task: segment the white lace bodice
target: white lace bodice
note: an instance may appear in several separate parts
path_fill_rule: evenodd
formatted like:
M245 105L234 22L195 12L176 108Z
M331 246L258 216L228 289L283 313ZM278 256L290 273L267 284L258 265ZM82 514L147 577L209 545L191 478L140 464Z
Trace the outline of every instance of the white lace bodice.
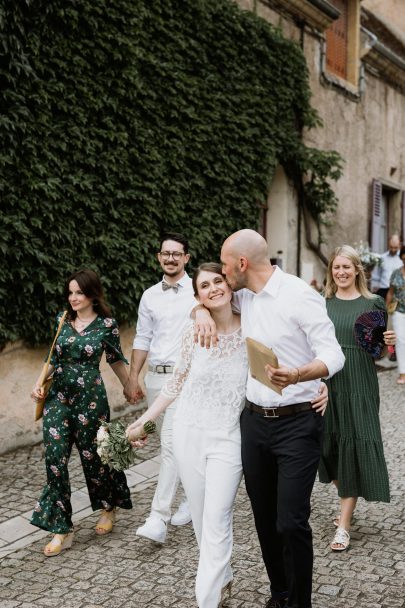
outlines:
M239 423L239 417L244 404L248 366L246 347L240 328L231 334L218 336L218 345L214 348L206 349L194 343L194 331L192 323L184 332L182 342L181 353L172 377L168 380L162 391L165 396L172 398L178 398L177 403L175 417L180 418L184 423L201 427L231 427Z

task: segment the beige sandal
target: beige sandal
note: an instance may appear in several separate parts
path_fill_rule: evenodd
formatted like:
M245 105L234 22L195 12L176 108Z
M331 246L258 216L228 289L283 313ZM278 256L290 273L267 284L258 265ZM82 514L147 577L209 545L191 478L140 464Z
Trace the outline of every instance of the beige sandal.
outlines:
M43 552L45 556L49 557L59 555L62 551L71 547L73 540L74 532L64 534L55 534L52 539L45 547Z
M350 543L350 534L344 528L339 526L336 531L334 538L330 546L333 551L344 551L349 547Z
M112 532L115 521L115 509L107 511L108 510L102 510L98 521L95 527L96 534L101 535L105 535Z

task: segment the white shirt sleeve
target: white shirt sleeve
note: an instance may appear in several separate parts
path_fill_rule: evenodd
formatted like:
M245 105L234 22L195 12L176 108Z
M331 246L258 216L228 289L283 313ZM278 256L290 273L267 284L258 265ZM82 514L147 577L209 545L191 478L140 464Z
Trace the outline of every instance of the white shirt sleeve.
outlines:
M328 369L328 375L332 376L343 368L345 360L342 350L336 338L334 325L328 316L324 299L314 290L306 290L302 295L299 302L297 321L300 327L306 336L309 346L314 354L314 358L323 362Z
M372 289L376 289L380 288L382 272L382 264L379 266L375 266L375 267L372 272L371 277L371 285Z
M145 293L141 298L138 310L138 316L136 328L136 334L133 343L133 349L137 349L149 352L153 334L153 320L152 315L147 306L145 295Z

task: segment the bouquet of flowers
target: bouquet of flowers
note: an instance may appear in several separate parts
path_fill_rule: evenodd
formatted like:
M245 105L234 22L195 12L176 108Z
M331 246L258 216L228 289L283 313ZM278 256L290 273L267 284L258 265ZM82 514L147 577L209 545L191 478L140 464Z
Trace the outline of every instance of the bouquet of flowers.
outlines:
M370 251L368 243L364 243L361 240L359 244L355 244L355 248L360 257L363 266L365 270L371 270L376 266L380 266L382 263L382 258L380 254Z
M105 464L119 472L130 467L135 462L136 454L134 449L131 445L126 435L126 426L119 420L108 423L103 420L97 434L97 452L103 464ZM156 429L156 424L152 421L148 421L143 426L144 434L140 433L140 437L153 433Z

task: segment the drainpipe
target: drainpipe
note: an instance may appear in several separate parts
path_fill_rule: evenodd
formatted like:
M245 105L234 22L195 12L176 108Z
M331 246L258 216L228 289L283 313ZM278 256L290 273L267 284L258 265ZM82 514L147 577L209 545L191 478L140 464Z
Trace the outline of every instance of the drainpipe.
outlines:
M301 275L301 238L302 224L302 220L301 197L297 191L297 245L296 268L296 274L299 278ZM300 29L300 40L299 42L301 50L304 51L304 34L305 24L302 20L299 25Z

